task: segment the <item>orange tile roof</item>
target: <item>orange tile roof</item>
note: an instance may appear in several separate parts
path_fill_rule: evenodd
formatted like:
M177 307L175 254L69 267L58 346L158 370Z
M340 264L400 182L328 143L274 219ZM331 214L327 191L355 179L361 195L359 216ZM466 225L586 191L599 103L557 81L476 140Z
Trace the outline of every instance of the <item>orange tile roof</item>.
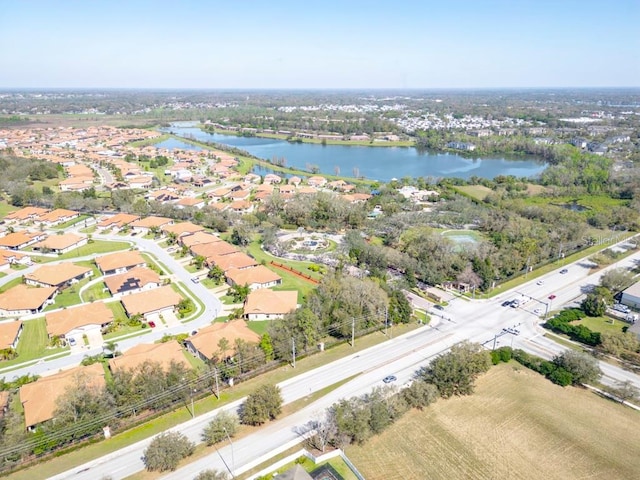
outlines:
M161 227L170 223L174 220L165 217L149 216L140 219L131 223L131 227L135 228L139 227L140 228L144 228Z
M274 282L281 280L280 276L263 265L258 265L254 267L241 269L232 268L225 272L226 277L230 279L235 284L241 285L264 284Z
M77 216L80 214L77 212L72 210L62 209L56 209L54 210L39 216L37 220L41 222L56 222L64 218Z
M219 352L218 343L221 338L225 338L229 341L230 349L224 354L231 355L235 354L234 347L236 339L240 339L250 343L258 343L260 340L260 336L248 328L245 320L236 320L228 322L222 323L219 322L201 329L197 334L187 340L203 355L210 360L216 357Z
M18 321L9 321L0 323L0 349L10 348L15 340L21 326L22 326L22 322Z
M35 310L39 308L51 297L57 292L57 287L29 287L23 283L12 288L5 292L0 294L0 310L14 311L21 310Z
M86 237L77 235L70 233L65 233L61 235L54 235L50 236L43 240L32 245L35 248L48 248L54 250L60 250L65 249L71 247L74 245L87 238Z
M175 307L180 301L183 298L169 286L164 286L158 288L143 292L127 295L121 299L122 304L129 315L139 314L143 314L170 307Z
M93 270L89 267L85 267L69 263L59 263L61 264L49 265L44 265L38 268L31 273L25 274L23 278L48 285L55 286L63 284L87 273Z
M106 385L102 363L96 363L91 365L78 367L49 376L41 378L34 382L21 386L19 393L21 402L24 408L25 424L27 428L52 419L57 406L57 399L69 389L77 385L77 375L86 375L89 384L102 389Z
M241 269L259 265L253 258L242 252L236 252L225 255L216 255L207 257L207 261L215 263L219 267L226 273L228 270L235 269Z
M164 370L168 370L172 361L184 365L188 370L192 368L190 364L185 357L182 349L179 343L174 340L168 342L156 344L139 344L128 350L121 356L109 360L109 368L114 371L122 369L136 371L145 361L157 362L161 364Z
M196 232L196 233L189 235L181 237L180 242L188 247L190 247L201 244L206 244L218 242L222 241L219 237L210 233L204 232Z
M127 268L146 264L146 262L139 252L135 250L130 250L132 251L118 252L102 256L95 259L96 264L102 272L123 268Z
M239 251L237 247L225 241L221 240L221 241L212 243L202 244L197 244L192 246L191 250L194 255L201 255L207 258L211 257L215 255L224 255L238 252Z
M252 314L285 314L297 309L297 301L298 295L297 291L275 291L267 289L258 289L249 293L246 299L244 309L245 315Z
M89 325L104 325L110 323L114 320L114 313L102 302L93 302L95 303L85 304L77 307L69 308L46 314L45 317L47 331L50 336L61 335L65 335L73 329Z
M161 230L166 233L174 233L179 236L186 234L192 234L200 231L204 231L204 227L194 224L190 222L182 222L171 225L162 226Z
M38 217L46 213L50 210L44 208L34 207L25 207L21 209L7 214L5 218L8 220L24 220L30 217L34 216Z
M157 273L150 269L145 267L135 267L124 273L113 275L105 278L104 282L112 295L121 292L127 287L127 289L141 288L150 283L160 283L160 277Z
M45 236L41 233L34 233L23 231L16 232L10 233L5 236L0 238L0 247L15 248L27 243L38 237L42 235Z
M105 227L117 226L119 228L132 222L140 219L140 216L130 214L122 213L117 214L106 218L104 218L98 223L98 227L104 228Z

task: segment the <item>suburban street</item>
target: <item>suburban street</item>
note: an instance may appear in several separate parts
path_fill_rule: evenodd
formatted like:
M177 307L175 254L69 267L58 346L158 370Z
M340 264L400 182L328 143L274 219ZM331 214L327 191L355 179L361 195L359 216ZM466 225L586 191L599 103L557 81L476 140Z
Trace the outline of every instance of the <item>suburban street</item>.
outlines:
M305 424L337 400L365 393L374 387L383 385L382 378L392 374L398 378L394 384L399 386L409 382L418 368L460 341L468 340L484 344L489 348L507 345L522 349L549 359L565 350L562 346L543 336L540 317L532 312L537 308L547 309L549 294L557 295L552 304L559 306L570 305L579 300L588 285L595 285L604 271L619 266L633 266L640 258L639 252L618 263L589 276L589 265L583 261L568 265L558 265L569 270L565 275L555 271L491 300L475 300L457 299L447 306L445 313L448 320L435 318L431 324L286 381L279 384L286 404L354 375L358 376L295 414L268 424L255 433L228 445L221 442L219 451L190 464L164 477L168 479L192 478L201 470L211 468L226 470L225 462L234 473L242 473L300 440L300 432L305 430ZM57 475L55 479L93 479L105 475L120 479L145 468L141 457L150 440L145 440L106 456ZM612 385L618 382L628 380L640 388L640 378L629 372L601 362L604 383ZM196 442L200 441L200 433L216 411L195 418L174 428ZM521 296L532 297L522 308L501 307L501 302ZM516 328L520 334L504 333L503 328ZM223 408L236 410L241 400Z

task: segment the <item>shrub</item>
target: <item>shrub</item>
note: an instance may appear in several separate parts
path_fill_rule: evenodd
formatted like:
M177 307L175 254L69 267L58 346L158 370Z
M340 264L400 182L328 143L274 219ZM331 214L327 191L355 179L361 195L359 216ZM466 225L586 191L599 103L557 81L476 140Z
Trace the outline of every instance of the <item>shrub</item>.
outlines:
M157 436L149 445L143 454L143 461L148 471L160 471L175 470L179 462L184 458L193 454L195 447L194 443L188 440L186 436L178 432L165 432Z
M239 421L237 416L230 412L222 411L217 414L205 428L203 431L202 436L203 441L209 446L224 440L228 437L233 437L236 433Z

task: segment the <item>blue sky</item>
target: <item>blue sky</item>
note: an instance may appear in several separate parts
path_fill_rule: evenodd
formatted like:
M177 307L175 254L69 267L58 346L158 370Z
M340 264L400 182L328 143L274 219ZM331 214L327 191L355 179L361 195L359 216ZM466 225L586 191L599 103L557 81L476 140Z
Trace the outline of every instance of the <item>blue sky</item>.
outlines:
M453 88L640 86L640 0L476 0L408 1L312 0L176 1L106 0L0 0L0 88L78 87L91 88Z

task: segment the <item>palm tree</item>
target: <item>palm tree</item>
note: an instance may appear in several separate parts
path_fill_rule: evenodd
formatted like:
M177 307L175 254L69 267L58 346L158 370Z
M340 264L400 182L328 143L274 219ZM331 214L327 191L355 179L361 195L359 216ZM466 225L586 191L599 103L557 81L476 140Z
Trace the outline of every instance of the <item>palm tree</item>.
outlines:
M227 359L226 353L230 346L230 344L228 340L224 337L223 337L219 340L218 345L219 350L220 348L222 362L223 361Z

